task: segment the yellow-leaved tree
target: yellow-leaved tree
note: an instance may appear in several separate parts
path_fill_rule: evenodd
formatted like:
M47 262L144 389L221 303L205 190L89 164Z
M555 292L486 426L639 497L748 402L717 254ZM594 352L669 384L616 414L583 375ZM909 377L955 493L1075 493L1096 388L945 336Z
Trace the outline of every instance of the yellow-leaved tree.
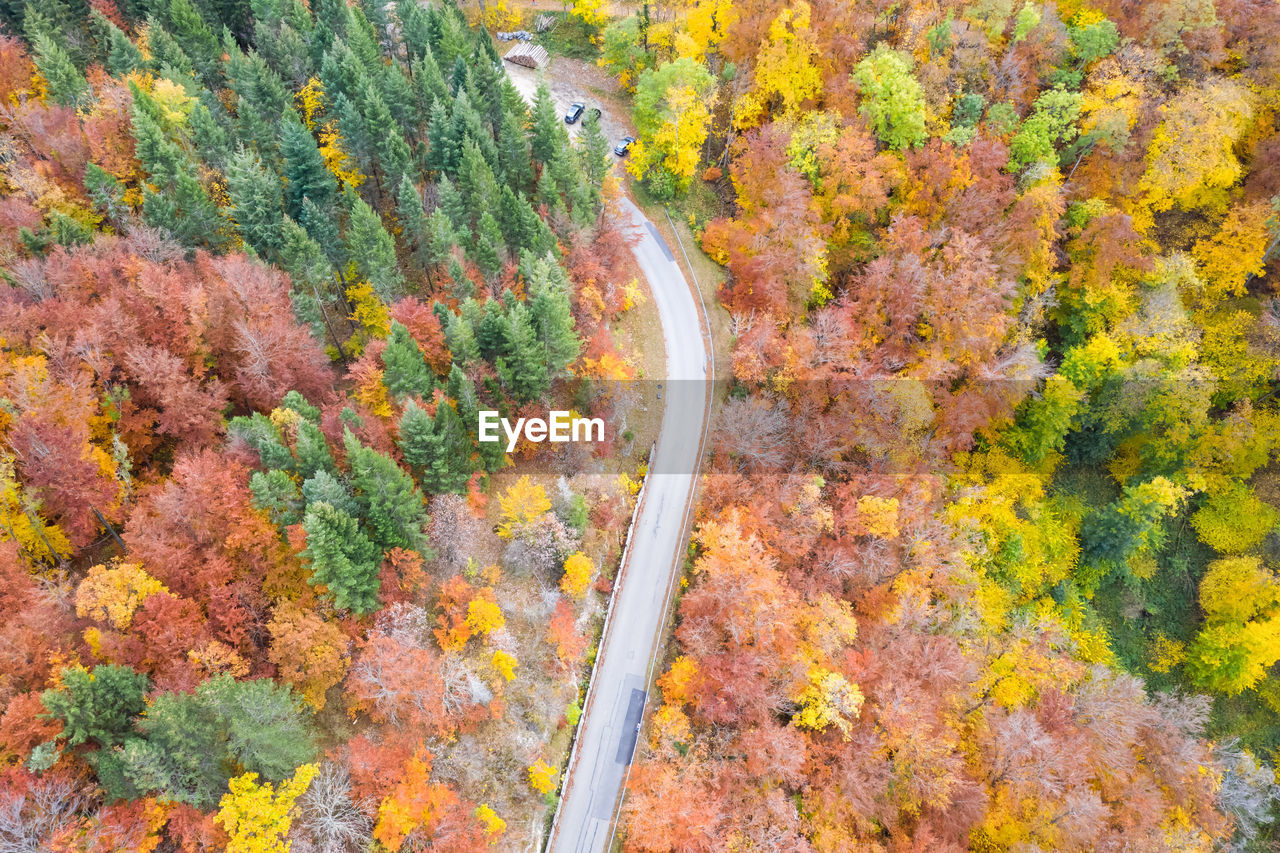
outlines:
M1234 150L1254 119L1253 96L1243 83L1234 80L1212 79L1199 86L1189 87L1159 110L1165 118L1155 132L1147 152L1147 168L1139 183L1139 191L1146 205L1133 212L1135 225L1141 232L1150 227L1154 215L1178 206L1184 209L1201 208L1211 212L1225 210L1228 191L1241 177L1243 168Z
M741 96L734 105L734 121L739 130L757 126L773 104L781 109L773 110L785 117L796 113L803 102L820 94L823 82L814 61L818 51L810 27L810 5L802 0L798 0L794 5L784 7L773 20L767 37L756 56L753 88Z
M595 570L594 564L589 557L579 551L569 556L564 563L564 573L560 582L560 586L563 592L570 597L578 600L583 599Z
M632 174L647 181L651 191L660 197L669 197L686 189L697 170L703 144L706 140L716 93L715 79L703 64L687 56L642 72L636 88L634 117L640 137L628 166Z
M294 803L306 791L317 771L316 764L305 764L298 767L292 777L281 784L278 790L270 783L258 784L258 773L245 773L230 780L228 793L221 798L219 811L214 820L226 831L228 838L226 853L288 853L292 846L286 839L292 825Z
M503 519L498 528L499 535L504 538L511 538L515 529L535 520L551 509L551 503L543 487L532 482L528 476L522 476L498 498Z
M168 590L161 582L148 574L140 565L132 563L117 563L110 567L99 565L93 566L76 591L76 608L77 616L107 623L119 630L128 629L134 613L147 597Z

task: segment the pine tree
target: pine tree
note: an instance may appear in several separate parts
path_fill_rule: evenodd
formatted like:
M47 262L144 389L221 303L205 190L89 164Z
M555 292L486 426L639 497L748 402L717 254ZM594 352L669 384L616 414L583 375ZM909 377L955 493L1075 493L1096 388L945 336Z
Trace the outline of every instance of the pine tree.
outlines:
M386 348L381 356L385 367L384 381L389 391L397 397L416 395L425 398L429 397L434 387L433 375L418 345L404 325L393 321Z
M375 79L378 93L401 130L402 142L406 137L411 139L417 135L418 112L415 105L415 96L412 85L399 64L391 65L382 65Z
M465 89L468 71L463 58L460 54L455 57L450 79L450 86L451 92L455 98Z
M316 292L322 292L330 286L333 276L333 267L320 246L301 225L286 216L281 229L281 243L279 253L279 265L289 274L296 287L304 289L314 288Z
M151 56L151 67L165 76L177 79L194 76L194 64L178 42L154 16L149 16L147 27L147 43Z
M553 103L549 89L544 83L537 88L532 114L532 130L531 147L533 158L544 164L550 163L566 144L566 133Z
M274 469L269 471L255 471L251 474L249 484L253 505L256 509L266 512L276 526L282 529L300 521L302 504L301 497L297 483L284 471Z
M285 192L285 206L290 216L301 221L304 199L309 198L322 211L331 211L337 196L336 182L331 172L326 168L323 157L310 131L291 112L287 117L281 132L280 150L284 163L284 174L287 181Z
M544 396L549 388L549 375L544 344L539 340L528 308L522 302L513 301L508 317L508 336L506 349L509 354L498 358L495 365L500 379L520 402L527 403Z
M397 547L426 553L427 539L424 529L429 520L424 505L422 496L413 482L390 458L370 448L362 446L348 430L344 437L351 474L351 481L374 539L385 551Z
M80 667L61 670L60 688L43 691L40 700L51 716L62 721L62 734L68 746L76 746L91 741L108 748L123 742L132 730L135 719L146 708L145 695L150 687L148 678L127 666L107 665L94 667L92 673Z
M592 113L584 122L579 144L580 171L585 179L589 192L591 209L597 217L603 205L603 197L601 191L603 181L611 166L609 142L605 136L598 117Z
M308 420L304 420L297 425L297 436L294 449L297 462L296 470L299 476L305 480L322 471L336 476L337 469L326 439L318 425Z
M108 51L106 61L107 70L114 76L123 77L136 70L142 69L146 64L142 53L126 34L100 12L95 9L92 14L94 23L106 36Z
M427 219L418 190L407 174L399 179L396 201L397 218L403 244L411 250L414 261L420 269L426 270L432 263L432 257Z
M468 139L464 142L459 170L459 188L466 203L469 221L479 222L481 215L485 212L494 210L501 202L501 197L496 179L492 170L479 148L472 139Z
M412 80L419 126L424 127L429 126L433 113L433 104L448 97L448 87L429 47L423 56L412 63Z
M482 357L492 362L509 352L508 346L511 335L507 313L500 301L491 299L484 304L479 322L474 323L476 338ZM503 300L509 302L515 299L507 291L503 296Z
M503 109L500 120L498 134L498 160L502 172L504 184L519 192L531 189L533 185L533 171L525 127L526 115L517 115L509 110Z
M347 255L346 248L339 234L338 224L332 215L321 210L309 196L303 200L299 223L317 244L322 248L332 264L340 269L346 267Z
M325 585L338 608L361 614L377 610L380 587L379 572L381 553L352 517L328 503L317 502L308 505L303 525L308 545L304 554L312 565L311 585Z
M448 492L463 493L473 471L469 460L472 451L471 443L458 413L448 400L440 400L434 420L412 402L406 408L400 422L400 445L406 461L420 471L419 481L425 493L436 494Z
M404 131L400 124L392 115L386 103L372 84L366 84L363 102L363 110L366 121L366 130L376 152L384 183L389 188L404 175L410 173L413 165L411 152L404 138Z
M442 207L437 206L426 221L425 232L425 255L428 265L435 266L442 264L451 257L453 250L457 244L457 236L452 223Z
M404 281L398 269L393 240L378 216L369 205L348 187L346 194L350 217L344 242L348 254L362 276L369 281L380 298L387 303L393 302L403 293Z
M32 39L35 66L47 85L50 98L56 103L77 109L88 104L90 95L88 82L76 67L67 51L49 33L37 32Z
M373 141L370 137L364 117L354 102L343 93L339 92L332 96L333 111L337 118L338 126L342 139L342 147L352 158L360 171L367 175L375 175Z
M226 174L228 191L232 204L232 214L239 232L246 243L254 249L262 258L274 259L282 242L283 223L282 190L278 174L263 166L254 152L242 148L230 161Z
M444 211L453 227L455 235L460 243L464 241L469 243L471 234L471 221L468 214L466 205L461 194L447 175L441 175L438 186L438 194L439 209Z
M360 505L343 481L328 471L319 469L315 474L303 481L301 491L306 505L317 503L327 503L354 518L360 514Z
M450 256L448 274L451 285L450 290L452 296L456 299L460 300L474 297L476 293L476 288L474 283L464 270L458 258L455 254Z
M202 90L201 101L194 106L187 122L191 137L201 158L206 164L218 168L225 168L233 153L230 130L232 123L223 106L208 90Z
M443 100L436 98L431 107L427 133L428 144L427 163L429 168L442 174L451 173L456 169L460 152L460 140L455 136L453 123Z
M501 249L503 242L501 229L493 215L486 209L480 216L473 256L477 264L490 281L494 280L500 271L502 266Z
M530 293L529 307L537 337L543 348L547 373L554 378L579 356L581 349L581 341L574 328L567 275L562 267L551 258L544 258L531 261L529 271Z
M220 53L218 41L213 32L190 0L169 0L166 18L166 26L186 55L194 61L203 79L211 81L217 67Z
M204 245L219 249L225 242L226 222L199 182L195 165L182 149L167 137L153 116L154 104L149 104L149 96L131 84L134 95L133 123L137 156L150 178L144 190L143 215L148 224L169 231L178 241L188 245Z
M460 315L451 315L446 334L450 351L453 356L454 366L469 364L481 358L473 326L466 318Z

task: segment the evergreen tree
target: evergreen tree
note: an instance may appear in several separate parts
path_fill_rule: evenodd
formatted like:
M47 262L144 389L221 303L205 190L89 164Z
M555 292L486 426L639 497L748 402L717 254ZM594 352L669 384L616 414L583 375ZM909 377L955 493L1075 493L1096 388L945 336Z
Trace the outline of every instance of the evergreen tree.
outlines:
M325 585L338 608L361 614L377 610L380 585L379 572L381 553L352 517L327 502L309 503L303 523L307 544L304 554L311 563L312 574L308 581L314 585Z
M134 71L144 69L145 61L142 53L126 34L100 12L95 9L93 13L95 23L106 36L108 50L106 60L106 68L113 76L122 77Z
M500 469L505 463L505 448L502 442L480 442L478 416L480 404L474 382L467 376L455 361L447 383L447 393L455 401L460 422L467 431L473 448L478 450L481 467L486 471L491 473ZM460 321L469 323L465 318L459 317Z
M301 489L305 503L309 506L314 503L327 503L353 517L358 517L361 507L343 481L326 470L321 469L303 482Z
M443 174L452 173L457 168L461 141L455 134L454 124L442 99L437 98L431 106L427 132L428 145L427 162L430 169Z
M498 133L497 151L504 184L517 191L524 191L532 188L534 176L525 127L526 117L503 108L501 115Z
M471 139L464 141L459 172L459 188L466 203L469 221L478 222L483 213L494 210L501 202L501 195L494 173L479 148Z
M499 356L495 363L495 367L502 382L520 402L527 403L544 396L549 388L549 378L544 345L538 338L530 312L523 302L513 300L507 319L507 330L506 355Z
M165 20L167 29L182 48L184 53L192 59L204 80L212 83L220 53L218 41L213 32L190 0L169 0Z
M454 232L459 242L470 242L471 230L471 221L468 214L466 205L461 194L447 175L442 175L439 181L437 194L439 209L445 213L453 227Z
M460 261L456 255L450 255L448 272L451 285L450 292L453 297L460 300L475 297L476 288L474 283L464 270Z
M280 469L291 473L296 470L296 461L290 450L284 445L282 436L279 430L269 417L260 412L256 412L251 415L232 418L227 429L228 437L234 441L242 442L256 451L263 466L269 469Z
M97 210L103 213L111 224L121 231L126 231L131 212L129 207L124 200L124 188L120 181L97 165L91 162L86 165L84 184L90 199Z
M225 789L230 773L220 722L215 712L196 695L184 693L167 693L156 696L137 725L142 737L131 738L125 743L120 755L121 772L135 789L144 793L155 793L166 800L205 809L215 806Z
M473 472L469 459L472 451L470 439L457 412L447 399L442 399L438 405L434 420L412 402L406 408L400 422L400 445L406 461L420 470L419 480L424 491L432 495L449 492L463 493Z
M407 174L400 178L398 185L396 205L397 216L403 244L411 250L414 261L418 267L425 270L432 264L432 258L427 219L417 187Z
M497 164L497 149L494 143L491 130L486 126L480 114L473 105L470 96L464 91L458 95L452 106L451 115L452 137L460 145L464 146L469 142L477 146L486 163L492 167Z
M291 687L269 678L259 678L239 681L226 674L209 678L197 688L196 696L217 715L220 730L225 734L226 751L237 766L277 783L292 775L297 766L314 759L316 750L307 725L309 713Z
M282 189L279 177L274 171L264 167L254 152L242 148L229 163L226 175L228 191L231 201L232 214L238 230L245 242L263 258L274 258L282 242L283 222Z
M490 282L496 278L502 267L501 250L503 242L501 229L491 212L486 209L480 216L476 237L473 258Z
M426 127L430 123L433 105L438 101L443 102L448 96L448 86L433 55L428 48L426 53L412 63L412 83L417 110L419 125Z
M378 93L390 114L401 129L401 138L415 136L418 129L418 111L415 104L415 94L412 85L399 64L389 65L382 65L375 78Z
M202 90L200 102L194 105L187 122L191 137L201 158L206 164L218 168L225 168L233 153L230 130L233 124L221 103L207 90Z
M375 211L349 187L346 194L350 217L344 242L347 253L356 266L361 276L368 280L380 298L387 303L394 302L403 292L404 281L398 269L393 240Z
M425 223L425 257L428 264L434 267L442 264L451 257L453 250L457 244L457 236L452 223L447 215L441 207L437 206Z
M49 33L37 32L32 39L34 64L45 82L51 99L56 103L76 109L88 104L90 96L89 86L85 78L76 67L69 54Z
M322 471L331 474L337 474L337 467L329 449L327 441L318 424L309 420L304 420L297 425L297 436L295 444L295 453L297 461L296 473L305 480Z
M62 670L59 688L43 691L41 701L51 717L58 719L62 724L62 736L69 747L92 741L107 749L124 741L132 731L135 719L146 707L145 696L150 686L148 678L127 666L102 665L94 667L92 672L79 667Z
M480 353L473 326L464 316L451 314L446 333L447 340L453 359L455 367L472 363L480 358Z
M410 173L413 165L411 152L404 138L404 132L399 122L394 118L382 97L370 83L365 89L363 105L367 133L373 141L384 182L389 188L404 175Z
M484 303L479 322L474 324L477 342L482 357L491 362L510 351L507 349L510 336L508 316L506 311L498 300L490 300ZM503 295L503 301L515 299L508 292Z
M143 215L148 224L169 231L181 242L188 245L204 245L217 248L223 245L226 222L199 182L195 165L178 144L169 139L153 116L154 106L146 94L131 84L134 95L133 126L136 143L136 154L150 178L144 190Z
M611 167L609 141L605 136L598 117L592 114L584 120L582 133L579 142L580 171L586 182L590 195L590 204L594 215L598 215L603 205L603 199L601 191L604 179Z
M362 508L362 514L372 532L373 539L385 550L398 547L425 553L427 548L427 538L424 530L428 520L422 496L410 477L390 458L370 448L362 446L348 430L344 437L351 474L351 480Z
M451 94L456 98L460 92L465 89L467 77L467 68L462 55L460 53L455 56L450 79L450 86Z
M375 175L374 162L373 142L369 135L364 117L354 102L341 92L332 95L333 111L337 118L338 126L342 139L342 149L352 157L360 171L367 175Z
M281 529L297 523L301 520L302 501L297 483L284 471L274 469L269 471L255 471L251 474L249 484L254 507L268 514L274 524Z
M434 379L430 368L422 354L418 345L404 325L393 321L391 325L391 332L382 356L384 367L384 381L389 391L398 398L415 394L424 398L429 397L434 387Z
M336 180L328 169L311 133L291 112L287 117L281 132L280 149L284 164L284 174L287 181L285 192L285 204L287 212L296 219L301 219L304 199L309 197L321 211L331 211L337 194Z
M564 269L550 257L530 261L528 274L530 293L529 307L537 337L543 348L546 370L551 377L557 376L578 357L581 350L581 340L575 331L569 292L570 285Z
M281 243L279 253L279 265L289 274L296 287L307 288L314 288L317 293L321 293L329 286L333 276L333 267L320 246L298 223L285 216L281 230Z
M345 268L347 256L344 243L339 235L338 225L333 216L321 209L309 196L303 199L299 222L316 244L321 247L332 264L339 268Z
M291 390L283 396L280 404L281 408L292 410L313 425L320 425L322 412L320 408L309 403L303 395L295 390Z
M191 77L194 73L194 65L179 43L155 16L149 16L147 27L147 45L151 54L151 67L162 75L176 80L186 77Z
M401 23L402 37L412 68L412 73L415 79L419 76L418 61L427 56L431 56L430 31L427 14L422 6L415 2L407 2L400 0L396 5L397 15Z
M549 164L565 145L566 133L552 100L550 91L544 83L540 83L536 93L532 113L532 126L531 149L533 158L544 164Z

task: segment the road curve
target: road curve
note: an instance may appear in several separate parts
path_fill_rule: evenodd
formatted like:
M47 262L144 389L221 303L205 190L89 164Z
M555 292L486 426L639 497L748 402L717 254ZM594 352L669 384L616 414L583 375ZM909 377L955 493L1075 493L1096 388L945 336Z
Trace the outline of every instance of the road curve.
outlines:
M566 776L559 809L546 849L554 853L600 853L609 847L616 809L635 748L644 708L650 661L663 636L665 608L685 552L685 524L693 494L711 385L710 364L694 295L668 246L651 223L629 199L623 198L620 211L639 240L632 249L656 303L667 348L667 380L662 383L663 420L651 468L632 528L630 549L618 580Z

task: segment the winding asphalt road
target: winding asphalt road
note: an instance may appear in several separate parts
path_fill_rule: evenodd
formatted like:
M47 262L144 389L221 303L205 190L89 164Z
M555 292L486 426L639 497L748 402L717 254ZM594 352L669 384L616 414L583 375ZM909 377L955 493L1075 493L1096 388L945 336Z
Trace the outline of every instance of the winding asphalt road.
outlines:
M650 662L662 638L665 609L685 552L685 526L693 494L711 385L711 368L694 296L669 247L651 223L629 199L622 199L622 213L639 239L633 250L658 310L667 351L667 380L662 382L663 418L654 458L632 529L630 548L615 590L557 814L547 848L552 853L600 853L608 848L627 770L635 751L645 704Z

